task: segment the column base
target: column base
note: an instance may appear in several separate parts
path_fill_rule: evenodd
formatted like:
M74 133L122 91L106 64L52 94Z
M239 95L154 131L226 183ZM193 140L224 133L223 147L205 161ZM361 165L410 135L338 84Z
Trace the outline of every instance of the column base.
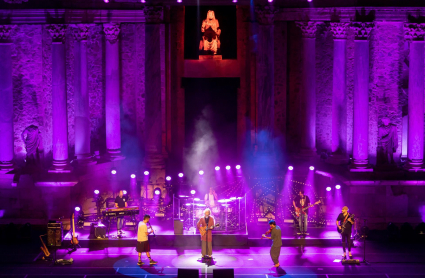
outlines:
M80 165L93 165L97 163L97 162L92 155L88 154L77 154L77 160Z
M12 170L14 170L14 166L12 162L10 161L1 161L0 164L0 172L8 172Z
M107 152L107 156L106 154L107 159L111 161L124 160L125 158L125 156L123 156L120 150L121 149L108 149Z
M424 172L425 170L425 166L422 159L416 159L412 160L407 160L406 164L404 165L404 169L410 172Z
M335 165L341 165L348 164L349 160L347 155L343 154L333 153L326 159L326 163L332 164Z
M68 173L72 172L72 168L69 164L68 160L53 160L53 164L52 165L48 171L50 173Z
M354 161L349 167L350 172L373 172L373 166L369 164L367 159L363 160L354 160Z

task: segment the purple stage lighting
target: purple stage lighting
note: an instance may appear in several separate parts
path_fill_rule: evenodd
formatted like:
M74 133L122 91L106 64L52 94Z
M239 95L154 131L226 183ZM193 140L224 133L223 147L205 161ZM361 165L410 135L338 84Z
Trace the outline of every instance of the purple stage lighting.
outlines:
M149 171L144 171L144 175L149 175Z
M147 1L145 0L141 0L141 3L145 3Z
M241 167L240 165L236 165L235 167L238 171Z
M273 2L273 0L268 0L269 3Z
M99 190L94 190L94 192L96 195L100 193Z
M75 209L75 211L79 212L81 209L79 206L76 206Z
M160 195L161 193L161 192L159 188L156 188L154 191L155 195Z
M166 178L167 181L170 181L171 179L170 175L169 177L168 175Z
M307 0L308 2L312 2L314 0Z
M226 170L230 170L232 168L229 166L230 165L226 166Z
M341 187L339 184L334 187L339 190Z
M233 3L237 3L237 0L233 0Z
M202 171L201 169L199 172L199 175L203 175L204 173L203 169Z
M331 187L329 185L327 188L326 186L326 191L331 191Z
M136 178L136 175L135 174L131 174L130 176L132 179Z
M215 168L216 171L220 170L220 168L221 167L217 166Z
M127 193L127 191L125 190L123 190L123 194L126 195Z
M111 172L111 174L115 175L117 173L116 169L112 169Z
M190 192L193 196L196 192L195 190L191 190Z
M292 171L294 168L293 166L288 166L288 170Z
M109 0L104 0L104 3L109 3Z
M181 178L184 176L183 173L179 173L178 176Z
M315 168L314 166L310 166L309 168L312 172Z
M177 0L178 3L182 3L182 0Z

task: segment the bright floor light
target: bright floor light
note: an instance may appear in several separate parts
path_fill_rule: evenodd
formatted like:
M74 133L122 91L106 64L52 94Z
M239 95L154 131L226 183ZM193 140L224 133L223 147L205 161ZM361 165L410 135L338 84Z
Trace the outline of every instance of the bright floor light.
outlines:
M191 190L190 192L193 196L196 192L195 190Z
M123 194L126 195L127 193L127 191L125 190L123 190Z
M235 168L239 170L241 167L240 165L236 165Z
M170 175L169 177L168 175L166 178L167 181L170 181L171 179Z
M288 166L288 170L292 171L294 168L293 166Z
M226 170L230 170L232 168L229 166L230 165L226 166Z
M215 166L215 170L217 171L221 169L220 168L219 166Z
M331 191L331 187L329 185L327 188L326 186L326 191Z
M201 169L199 172L199 175L203 175L204 173L203 169L202 171Z
M144 175L149 175L149 171L144 171Z
M99 190L94 190L95 195L96 194L99 194L100 193Z
M81 209L79 206L76 206L75 209L75 211L79 212Z
M339 184L334 187L339 190L341 187Z
M133 180L136 176L135 174L131 174L130 176Z
M314 166L310 166L309 168L312 172L315 168Z
M183 173L179 173L178 175L181 179L184 175Z

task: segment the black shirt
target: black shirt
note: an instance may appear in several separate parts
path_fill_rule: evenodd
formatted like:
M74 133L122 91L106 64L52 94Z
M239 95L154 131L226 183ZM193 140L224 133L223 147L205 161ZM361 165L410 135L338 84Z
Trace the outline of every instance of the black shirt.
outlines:
M124 196L122 198L118 196L117 196L115 200L115 203L117 203L119 208L121 208L125 207L125 202L127 202L127 198L128 197Z
M304 195L304 197L302 198L299 196L298 196L294 198L295 206L298 208L306 207L310 205L310 201L308 196ZM304 199L304 206L301 205L301 200ZM308 210L307 208L304 212L307 214L308 214Z
M345 233L351 233L352 229L352 224L348 220L348 217L347 219L345 226ZM343 223L346 217L346 216L345 216L341 213L340 213L337 218L337 222L338 220L341 226L342 226ZM349 217L351 216L348 216Z

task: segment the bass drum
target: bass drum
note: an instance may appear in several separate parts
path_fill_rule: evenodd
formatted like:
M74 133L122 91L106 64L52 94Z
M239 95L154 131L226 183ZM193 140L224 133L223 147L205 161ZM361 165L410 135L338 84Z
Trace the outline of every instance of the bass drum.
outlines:
M220 206L217 206L210 208L213 216L216 217L219 215L221 210L220 211Z

